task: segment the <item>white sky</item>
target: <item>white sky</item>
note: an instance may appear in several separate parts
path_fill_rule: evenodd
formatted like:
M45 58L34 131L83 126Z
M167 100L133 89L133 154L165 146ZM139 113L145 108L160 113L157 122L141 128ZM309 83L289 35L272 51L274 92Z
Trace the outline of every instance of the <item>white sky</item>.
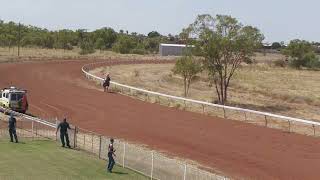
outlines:
M182 28L193 22L198 14L208 13L213 15L220 14L227 14L237 18L244 24L256 26L265 34L266 41L270 42L277 41L288 41L296 38L305 39L311 41L320 41L320 0L259 0L113 0L115 1L107 0L0 0L0 19L7 21L21 22L25 24L30 24L53 30L66 28L71 29L77 29L81 28L91 30L103 27L111 27L118 31L121 29L146 34L151 31L155 30L163 34L178 34Z

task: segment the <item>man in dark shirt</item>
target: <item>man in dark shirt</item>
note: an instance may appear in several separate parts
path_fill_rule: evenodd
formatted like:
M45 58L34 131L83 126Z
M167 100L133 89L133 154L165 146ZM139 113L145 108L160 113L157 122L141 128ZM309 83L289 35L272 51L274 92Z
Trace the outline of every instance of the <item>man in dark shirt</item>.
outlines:
M16 133L16 120L14 116L13 115L12 113L9 118L8 124L10 139L11 142L13 142L13 137L15 138L15 142L18 143L18 139Z
M108 168L107 166L108 172L110 172L111 174L114 164L115 164L115 160L114 160L113 156L115 156L115 150L113 146L114 141L115 140L111 138L110 141L110 143L108 147L108 160L109 158L108 164Z
M70 124L66 122L66 117L65 119L64 117L63 122L60 123L57 128L56 135L58 131L60 128L60 137L62 145L62 147L65 147L65 142L64 138L65 136L66 142L68 147L71 148L69 141L68 133L68 129L71 129L69 125Z

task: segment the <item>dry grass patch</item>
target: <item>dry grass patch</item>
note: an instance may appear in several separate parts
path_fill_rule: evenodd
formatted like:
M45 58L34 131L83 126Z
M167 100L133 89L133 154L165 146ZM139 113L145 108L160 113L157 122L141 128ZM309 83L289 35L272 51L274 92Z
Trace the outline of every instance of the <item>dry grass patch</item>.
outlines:
M110 51L101 51L97 50L95 53L87 55L79 55L80 49L75 47L73 50L53 49L32 48L26 48L24 47L20 49L20 57L18 57L18 48L16 47L11 48L5 47L0 47L0 62L12 62L26 60L46 60L69 59L106 59L137 59L141 60L156 59L171 59L174 57L161 57L157 55L147 55L125 54L120 54Z
M320 121L320 71L299 71L294 69L273 67L265 64L250 65L242 66L231 83L229 94L229 105L236 106L256 110L270 112L283 115ZM111 73L112 80L122 83L158 92L179 96L183 96L183 83L181 78L172 74L171 70L174 64L144 64L142 65L122 65L104 68L100 68L93 71L94 73L99 74L108 72ZM208 86L210 85L205 72L203 72L190 87L190 98L199 100L212 102L215 98L214 88ZM177 106L181 109L181 104L177 105L172 103L171 107ZM209 114L211 110L207 110Z

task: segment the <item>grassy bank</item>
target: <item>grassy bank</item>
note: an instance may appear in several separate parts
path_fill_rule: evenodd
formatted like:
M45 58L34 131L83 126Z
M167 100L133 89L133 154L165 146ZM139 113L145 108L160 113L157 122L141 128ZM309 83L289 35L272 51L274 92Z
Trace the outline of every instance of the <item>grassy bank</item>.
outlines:
M109 179L121 180L124 179L147 179L146 177L129 170L121 168L117 166L114 169L114 173L106 173L105 166L106 162L98 159L83 152L59 147L55 142L49 141L27 141L24 143L10 143L4 140L0 140L0 179L41 179L71 179Z

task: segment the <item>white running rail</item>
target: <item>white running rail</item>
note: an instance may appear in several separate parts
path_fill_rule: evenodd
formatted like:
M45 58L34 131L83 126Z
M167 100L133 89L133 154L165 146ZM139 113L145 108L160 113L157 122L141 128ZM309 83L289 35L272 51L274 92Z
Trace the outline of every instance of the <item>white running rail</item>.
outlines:
M28 120L40 123L41 124L43 124L53 128L56 128L56 124L54 123L49 122L41 119L39 118L34 117L24 114L20 113L7 109L0 107L0 112L5 112L10 114L14 114L15 116L22 117Z
M176 100L180 100L182 101L195 103L197 104L215 107L232 110L243 112L245 112L262 115L266 117L272 117L281 119L285 121L292 121L314 126L316 125L320 126L320 122L316 122L316 121L302 119L290 117L264 112L241 108L228 106L210 103L208 102L200 101L186 98L174 96L166 94L150 91L130 86L111 81L110 83L118 86L130 89L141 92L146 93L153 95L160 96ZM82 67L82 71L86 76L87 78L90 77L97 80L101 81L105 80L103 78L99 77L88 72L86 67L90 65L106 63L107 62L100 62L96 63L88 64Z

